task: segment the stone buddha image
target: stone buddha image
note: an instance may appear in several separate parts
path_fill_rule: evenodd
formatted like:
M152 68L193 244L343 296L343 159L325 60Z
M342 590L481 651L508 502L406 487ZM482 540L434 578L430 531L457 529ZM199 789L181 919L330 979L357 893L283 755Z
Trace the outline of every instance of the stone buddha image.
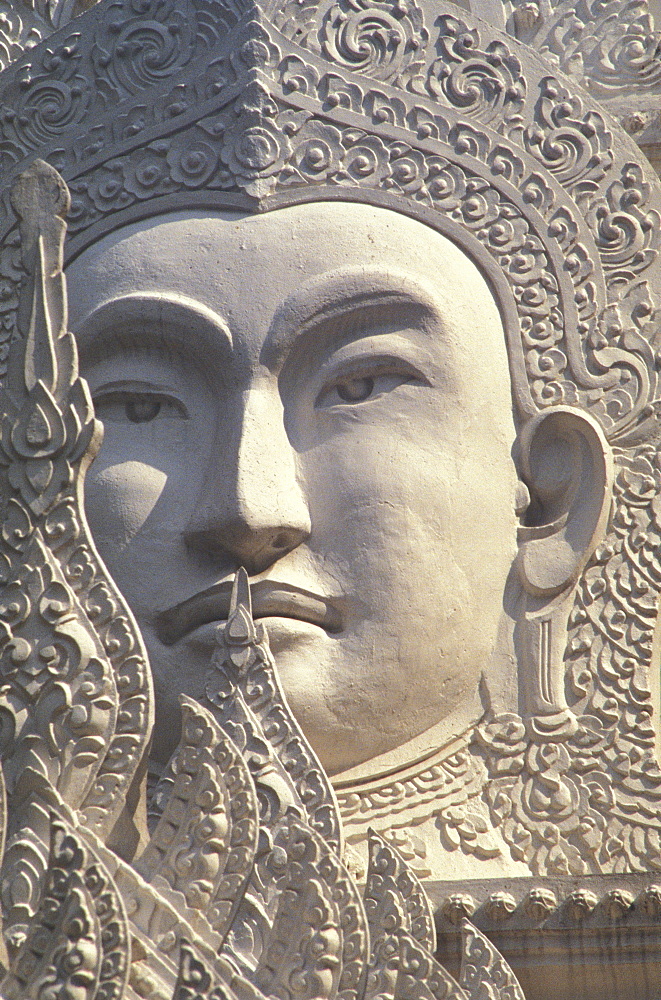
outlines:
M211 60L202 9L143 11L127 2L121 27L113 3L101 2L77 20L88 64L106 80L102 103L40 136L30 148L62 170L73 198L66 258L70 325L104 436L85 483L85 511L99 554L134 615L149 655L156 699L150 768L157 781L181 738L180 695L203 701L218 630L228 618L233 577L241 566L249 575L254 619L264 623L288 704L336 789L349 843L359 858L370 825L400 847L420 874L437 878L640 871L661 866L661 773L656 762L653 663L658 573L650 556L658 543L657 370L654 311L659 192L626 136L582 95L570 97L546 65L494 31L464 23L455 8L438 18L412 4L383 12L386 47L355 47L346 26L366 16L363 2L314 7L316 42L295 33L295 3L272 17L273 31L231 15ZM167 88L138 45L127 70L130 41L162 18L175 39L186 20L186 55L169 55Z
M227 616L232 579L239 565L249 571L255 617L264 621L289 703L329 775L368 775L414 763L461 735L484 714L478 691L483 674L508 672L506 586L516 552L517 507L526 491L517 477L512 456L516 436L502 323L493 294L474 264L453 243L425 225L383 208L340 202L315 202L259 215L178 213L120 229L86 250L68 269L71 317L105 439L87 482L87 513L98 548L140 623L157 687L153 759L166 764L179 739L179 694L201 698L218 623Z

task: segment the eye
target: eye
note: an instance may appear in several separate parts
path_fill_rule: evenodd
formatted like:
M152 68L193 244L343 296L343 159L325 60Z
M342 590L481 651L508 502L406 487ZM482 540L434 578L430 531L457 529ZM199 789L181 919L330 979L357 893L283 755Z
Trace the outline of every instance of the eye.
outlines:
M336 384L337 395L344 401L351 403L360 402L366 400L374 392L374 379L370 377L363 377L350 379L344 382L340 382Z
M110 421L118 423L147 424L159 419L187 419L187 414L184 407L179 401L164 395L150 392L120 391L102 392L95 397L95 406L98 417L103 421Z
M320 407L327 407L335 405L358 404L383 395L392 391L403 384L415 381L415 376L409 372L387 372L387 373L368 375L347 375L337 379L331 384L324 387L317 398L315 406Z
M140 396L126 401L125 406L126 415L129 421L133 423L139 423L148 422L154 419L160 413L162 403L159 399L150 398L146 396Z

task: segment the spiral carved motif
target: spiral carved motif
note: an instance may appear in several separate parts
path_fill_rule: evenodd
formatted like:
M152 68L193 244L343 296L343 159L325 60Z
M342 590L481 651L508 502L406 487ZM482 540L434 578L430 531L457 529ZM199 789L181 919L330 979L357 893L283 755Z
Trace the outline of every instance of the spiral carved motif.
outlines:
M126 18L121 5L115 2L106 6L107 42L105 47L97 46L93 54L97 67L102 74L109 74L120 87L130 95L169 77L183 67L191 57L196 22L170 1L167 5L168 21L163 21L163 9L157 11L160 16L149 17L154 7L154 14L158 6L152 0L131 3L133 18Z
M553 78L542 80L541 93L537 103L537 120L526 132L525 139L527 147L558 179L573 186L586 180L599 181L604 177L612 162L612 134L607 130L603 117L594 111L585 114L581 98L571 94Z
M330 8L324 20L321 31L322 50L332 61L360 73L385 81L398 77L420 56L428 37L423 21L421 11L412 3L406 1L397 5L366 0L347 0Z
M64 129L73 127L84 118L89 106L91 97L89 83L85 78L75 73L76 63L76 43L74 39L70 44L65 44L60 51L55 51L45 65L48 74L27 91L24 97L16 102L14 110L22 137L32 145L47 143L59 137Z
M541 18L534 9L538 4L529 4L522 0L511 0L512 15L509 26L517 37L545 55L553 64L575 77L580 74L584 86L598 97L610 97L621 94L658 92L661 82L661 64L658 57L659 36L645 0L593 0L579 5L569 2L552 3Z
M443 98L466 113L488 123L510 119L521 110L526 90L520 63L501 42L491 42L484 51L480 45L479 32L452 16L445 15L438 19L440 29L438 43L441 55L432 65L427 85L433 96Z

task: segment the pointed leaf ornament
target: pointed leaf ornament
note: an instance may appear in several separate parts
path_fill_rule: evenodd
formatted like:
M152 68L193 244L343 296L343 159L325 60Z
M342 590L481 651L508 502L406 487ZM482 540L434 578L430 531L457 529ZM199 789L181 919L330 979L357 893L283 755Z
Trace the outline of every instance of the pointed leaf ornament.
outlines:
M70 199L65 183L49 165L38 160L16 180L10 198L20 223L22 261L25 272L16 331L6 379L0 388L0 477L3 526L0 535L0 751L10 804L5 857L22 877L2 881L2 905L8 924L24 925L37 906L49 850L48 805L39 803L32 775L39 776L70 809L79 812L102 838L108 837L124 810L150 736L152 713L151 679L140 634L125 603L98 556L84 516L82 490L85 469L96 453L102 434L85 382L78 375L76 344L67 329L66 288L62 268L65 217Z
M337 854L342 854L342 834L338 808L330 782L289 708L279 680L264 626L253 621L249 582L247 572L241 566L235 577L227 626L221 631L206 682L207 701L220 723L247 757L260 797L260 804L272 825L287 812L294 811L310 825Z

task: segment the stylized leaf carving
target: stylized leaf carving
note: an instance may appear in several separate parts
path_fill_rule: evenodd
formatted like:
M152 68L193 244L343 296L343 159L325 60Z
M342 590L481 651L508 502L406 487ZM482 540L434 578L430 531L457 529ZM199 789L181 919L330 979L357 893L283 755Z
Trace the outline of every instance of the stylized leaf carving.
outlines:
M8 524L22 525L13 531L4 530L0 543L3 571L0 587L0 660L6 682L0 700L0 710L6 722L0 741L10 796L14 792L15 776L28 766L47 776L73 809L84 809L88 823L102 835L109 835L123 810L149 739L152 721L151 681L140 634L125 603L106 572L92 542L83 512L80 487L85 470L98 448L101 432L85 382L78 375L76 344L67 329L66 287L62 269L65 217L70 201L68 189L56 171L43 161L37 161L16 180L10 196L20 223L21 257L25 273L17 318L18 330L9 361L6 380L0 388L0 476ZM98 600L89 597L103 587L112 604L112 617L98 622ZM66 533L62 533L60 517L66 509ZM80 575L81 559L85 558L86 572Z
M418 879L408 867L398 851L375 832L370 829L368 842L369 852L369 864L364 897L373 950L382 938L397 929L404 930L432 955L436 949L436 938L434 921L429 900Z
M137 868L149 882L157 884L163 880L174 889L182 892L189 906L204 912L214 930L223 935L227 932L252 870L258 842L259 816L255 789L247 765L231 741L220 729L208 711L191 699L182 698L183 717L181 742L168 768L163 796L165 800L162 815L145 851L136 863Z
M25 937L0 985L2 1000L23 1000L27 997L40 998L55 994L83 1000L122 1000L128 980L130 961L130 946L124 907L116 888L102 864L75 832L60 820L51 820L51 847L45 887L39 906Z
M293 809L340 855L342 850L341 824L335 796L327 777L289 708L276 671L264 625L253 623L249 581L242 566L235 576L230 613L206 680L206 697L220 724L248 759L258 792L263 821L273 828L284 814Z

